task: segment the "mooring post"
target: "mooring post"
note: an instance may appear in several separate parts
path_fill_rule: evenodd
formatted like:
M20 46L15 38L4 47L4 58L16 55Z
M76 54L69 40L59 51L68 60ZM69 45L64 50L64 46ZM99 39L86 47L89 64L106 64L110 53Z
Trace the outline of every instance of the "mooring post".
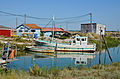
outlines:
M112 61L113 63L112 58L110 55L107 44L105 40L104 36L102 36L105 44L105 46L107 50L109 57L111 61L111 63Z
M55 48L55 49L54 53L55 51L55 55L57 58L57 42Z
M104 64L106 63L106 50L105 48L105 53Z

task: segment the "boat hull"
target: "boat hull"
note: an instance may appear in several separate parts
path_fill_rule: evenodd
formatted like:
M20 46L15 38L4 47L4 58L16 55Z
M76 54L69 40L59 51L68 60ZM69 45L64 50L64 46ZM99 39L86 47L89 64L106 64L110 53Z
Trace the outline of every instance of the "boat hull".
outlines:
M82 49L77 49L63 48L52 48L51 46L51 50L49 46L49 48L45 47L39 47L31 46L27 46L26 49L28 51L36 52L45 53L62 53L69 52L67 53L72 52L72 53L75 52L90 52L88 53L92 52L91 53L96 51L90 48L84 49L86 48Z
M38 40L36 42L37 47L38 46L44 47L48 47L52 49L53 49L58 52L95 52L96 48L96 44L82 45L75 45L60 43L51 42L40 40L42 41Z
M28 51L36 52L45 53L54 53L54 50L52 49L46 49L33 46L26 46L25 50L26 49Z

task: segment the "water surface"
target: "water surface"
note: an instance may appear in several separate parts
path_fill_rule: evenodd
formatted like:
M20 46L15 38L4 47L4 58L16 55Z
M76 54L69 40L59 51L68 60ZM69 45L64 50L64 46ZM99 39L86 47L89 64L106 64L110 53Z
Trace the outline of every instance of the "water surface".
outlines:
M57 57L40 54L39 55L33 54L29 54L28 52L26 56L21 56L16 58L19 59L19 60L11 62L8 66L11 68L9 69L18 69L16 70L22 69L27 70L30 68L28 67L33 67L34 64L40 66L42 69L45 66L49 68L49 67L53 67L58 66L56 67L62 68L62 66L66 66L66 67L70 65L76 65L76 66L80 64L85 65L85 67L88 67L94 65L99 64L99 52L98 52L94 54L88 53L84 53L68 54L58 54ZM117 47L109 48L109 51L111 56L113 60L113 62L120 62L120 46ZM104 66L104 64L111 64L111 62L109 58L108 54L106 50L105 50L103 51L102 52L101 58L101 62ZM105 55L106 53L106 57Z

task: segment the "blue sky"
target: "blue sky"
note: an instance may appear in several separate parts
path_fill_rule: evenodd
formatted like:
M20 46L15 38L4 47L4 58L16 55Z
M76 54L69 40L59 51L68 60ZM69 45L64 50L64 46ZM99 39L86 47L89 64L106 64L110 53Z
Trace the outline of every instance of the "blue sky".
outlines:
M92 12L93 16L93 21L98 23L105 24L107 26L107 30L120 30L120 0L0 0L0 11L1 11L18 14L22 15L27 14L25 15L33 16L41 18L52 18L50 17L55 16L55 18L60 18L71 17L83 15ZM5 14L0 13L0 25L2 25L10 27L15 27L16 21L16 16L9 16ZM76 30L80 29L80 24L82 23L86 23L90 21L85 21L87 22L82 22L70 24L56 24L56 27L61 27L68 30ZM45 26L40 24L46 24L50 21L49 20L45 20L31 19L27 18L27 23L34 23L42 27L44 27ZM81 21L88 20L89 18L89 16L85 16L87 17L79 18L76 20L71 20L74 21ZM24 22L24 18L22 17L17 17L18 19L18 25L23 23ZM63 22L63 20L59 21L62 22ZM57 20L56 21L57 23ZM67 26L69 27L66 27Z

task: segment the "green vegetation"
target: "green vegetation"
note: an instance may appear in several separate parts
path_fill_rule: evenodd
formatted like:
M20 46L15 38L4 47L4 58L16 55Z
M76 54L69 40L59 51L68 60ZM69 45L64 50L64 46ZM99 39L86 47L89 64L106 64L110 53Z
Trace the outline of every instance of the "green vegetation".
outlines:
M115 39L108 36L107 38L106 36L106 40L108 47L108 48L113 47L115 47L119 45L120 43L120 39L116 39L115 41ZM97 51L99 50L100 46L100 41L98 40L94 40L90 38L89 37L89 42L92 43L96 43ZM102 49L105 49L105 46L103 38L102 41Z
M96 65L92 67L86 68L82 65L81 65L77 68L73 66L69 65L68 67L62 67L62 69L60 69L57 67L50 67L49 69L44 66L42 69L38 66L35 66L34 64L33 68L29 67L29 71L17 70L19 71L13 70L9 70L5 71L4 69L0 68L0 78L3 79L38 79L38 78L42 79L40 78L45 79L73 79L71 78L78 79L120 79L120 62L116 62L118 63L112 63L111 65L107 64L109 65Z
M26 45L24 44L16 44L19 43L24 43L29 44L27 43L32 43L32 41L28 40L27 41L27 37L25 41L25 39L21 39L23 38L18 36L17 37L13 37L9 38L1 37L1 40L6 41L10 40L8 41L13 42L14 42L14 43L20 51L18 54L18 56L23 55L24 55L26 54L21 52L25 51L25 49ZM97 51L100 49L100 43L99 38L100 40L99 36L100 37L99 35L92 33L84 33L76 32L74 33L75 32L71 33L72 35L72 36L76 34L80 35L81 36L88 36L90 44L91 43L96 43ZM107 33L106 40L107 44L109 48L111 47L115 47L119 45L120 43L120 39L116 39L116 40L113 38L109 36L113 33L111 33L107 32L106 35ZM59 39L63 40L62 43L71 43L69 41L65 41L62 39L68 39L71 37L61 36ZM105 49L105 45L103 39L102 40L102 49ZM2 49L3 43L0 42L0 49ZM46 39L43 37L43 33L41 33L42 37L41 38L42 40ZM49 40L50 42L50 39Z

